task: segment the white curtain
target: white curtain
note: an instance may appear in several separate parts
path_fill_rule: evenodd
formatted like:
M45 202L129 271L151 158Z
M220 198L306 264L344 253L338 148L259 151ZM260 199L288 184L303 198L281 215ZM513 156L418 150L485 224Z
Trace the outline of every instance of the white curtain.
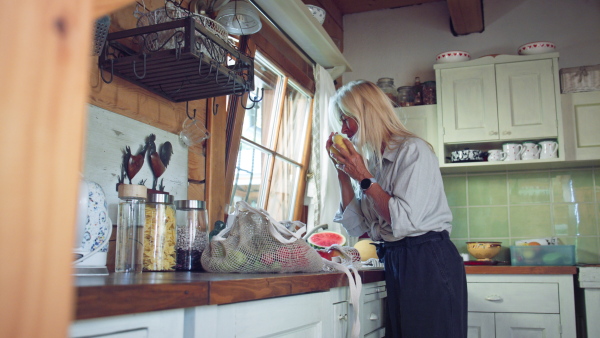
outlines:
M315 94L312 127L312 150L310 166L310 170L313 174L313 178L308 181L308 186L307 195L310 199L308 223L308 229L327 222L330 231L342 232L341 224L333 223L332 220L339 207L340 199L339 188L336 171L324 147L327 138L333 129L329 122L328 109L331 97L334 95L336 90L332 79L326 69L317 64L314 69L315 87Z

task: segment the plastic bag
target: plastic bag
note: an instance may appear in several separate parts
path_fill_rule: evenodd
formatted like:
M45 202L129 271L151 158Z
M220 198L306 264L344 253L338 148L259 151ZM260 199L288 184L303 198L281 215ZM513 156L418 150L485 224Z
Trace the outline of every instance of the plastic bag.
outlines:
M201 263L204 269L209 272L271 273L306 272L318 272L323 270L323 258L305 241L299 236L304 232L303 228L295 232L289 230L279 222L273 219L265 210L254 208L245 202L241 201L236 204L236 212L228 217L235 217L230 225L212 238L208 247L201 256Z

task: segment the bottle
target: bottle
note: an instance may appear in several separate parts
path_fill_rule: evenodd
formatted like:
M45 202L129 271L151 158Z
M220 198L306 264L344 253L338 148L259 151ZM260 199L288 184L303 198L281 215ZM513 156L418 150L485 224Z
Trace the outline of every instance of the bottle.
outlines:
M173 196L161 193L153 193L148 195L145 211L146 222L144 229L143 271L163 271L161 272L175 271L176 249L176 218L175 207L173 203Z
M377 80L377 86L382 89L382 90L390 99L391 100L394 107L397 107L397 94L398 94L394 86L394 83L392 78L381 78Z
M415 80L413 88L415 98L414 101L415 105L422 105L423 103L423 87L420 81L420 77L415 77Z
M177 215L177 241L176 270L181 271L203 271L201 263L201 258L202 252L206 249L209 242L208 215L206 210L204 201L194 200L177 200L175 203Z
M117 230L115 266L115 272L142 272L143 246L143 233L145 221L145 206L147 191L146 187L142 185L124 184L118 185L118 196L120 200L118 207Z
M436 82L434 81L427 81L423 83L423 104L426 105L436 104Z

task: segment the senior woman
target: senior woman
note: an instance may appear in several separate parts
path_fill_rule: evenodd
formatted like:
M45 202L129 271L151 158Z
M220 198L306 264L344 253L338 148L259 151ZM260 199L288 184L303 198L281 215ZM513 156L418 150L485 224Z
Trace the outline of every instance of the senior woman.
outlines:
M330 117L342 122L341 132L348 137L343 141L347 149L334 144L330 138L326 145L327 149L333 146L339 153L329 152L336 167L341 196L341 206L333 221L342 224L351 236L360 236L367 233L372 240L381 242L377 253L384 263L387 288L388 319L386 337L467 337L467 299L466 278L463 260L450 238L452 215L447 202L437 159L430 144L407 130L398 118L388 96L373 83L361 80L351 82L340 88L332 99Z

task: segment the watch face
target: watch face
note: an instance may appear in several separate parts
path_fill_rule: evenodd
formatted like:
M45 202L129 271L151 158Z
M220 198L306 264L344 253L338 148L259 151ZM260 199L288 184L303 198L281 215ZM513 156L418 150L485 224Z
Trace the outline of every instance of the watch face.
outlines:
M363 179L360 184L361 188L364 190L368 189L371 186L372 182L370 179Z

